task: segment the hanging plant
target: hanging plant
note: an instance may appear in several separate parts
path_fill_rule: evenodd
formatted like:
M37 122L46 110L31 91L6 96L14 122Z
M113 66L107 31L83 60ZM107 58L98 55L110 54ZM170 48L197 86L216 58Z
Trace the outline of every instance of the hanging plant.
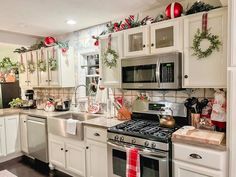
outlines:
M115 50L111 49L111 33L108 37L108 47L106 51L104 52L102 57L104 65L110 68L115 67L116 67L117 63L117 58L118 60L119 56L117 52Z

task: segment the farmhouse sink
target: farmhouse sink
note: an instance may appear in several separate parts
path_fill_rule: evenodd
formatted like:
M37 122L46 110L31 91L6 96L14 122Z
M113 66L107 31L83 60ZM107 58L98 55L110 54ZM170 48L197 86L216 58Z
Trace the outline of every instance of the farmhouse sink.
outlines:
M83 140L84 136L84 132L83 121L89 120L95 118L99 116L91 114L85 113L64 113L66 114L61 114L56 116L50 117L48 119L48 132L55 135L71 138L79 140ZM71 118L75 120L78 120L77 124L76 135L72 135L67 133L66 130L66 124L68 119L70 119Z

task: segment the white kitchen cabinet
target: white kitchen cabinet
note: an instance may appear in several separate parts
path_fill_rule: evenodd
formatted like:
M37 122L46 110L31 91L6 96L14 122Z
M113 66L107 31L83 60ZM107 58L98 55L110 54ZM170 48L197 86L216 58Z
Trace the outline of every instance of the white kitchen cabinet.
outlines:
M28 87L28 80L27 65L27 53L23 53L19 55L19 57L18 62L24 65L25 67L25 71L23 72L19 72L19 85L24 88L27 87Z
M211 149L205 148L189 145L177 143L173 143L173 171L174 177L187 177L191 176L198 177L227 177L227 153L226 151L222 151Z
M50 163L51 163L57 166L61 167L65 167L65 151L64 142L62 142L62 141L55 138L49 138L49 151Z
M31 51L26 53L27 63L27 74L28 82L28 86L32 88L33 87L38 86L38 81L37 60L38 54L37 56L37 51ZM35 71L31 72L28 67L28 64L29 62L33 63L35 68Z
M37 60L42 60L46 62L46 70L44 71L39 71L39 87L50 87L48 86L55 87L74 87L75 85L75 74L74 69L75 71L74 60L74 50L71 46L66 53L63 53L60 48L56 47L50 47L48 48L44 48L40 50L39 49L38 55L39 53L39 59ZM50 59L54 58L55 59L57 64L55 69L51 69L50 60Z
M85 171L86 173L85 166L85 148L83 147L78 146L68 143L66 145L66 166L67 170L71 171L72 172L81 176L85 176Z
M226 75L227 59L227 8L213 10L208 13L208 28L213 35L218 35L222 44L219 51L214 51L211 55L206 58L199 59L195 56L192 55L193 51L192 49L194 36L198 29L202 30L202 17L203 13L200 13L184 17L184 63L183 68L184 69L183 76L184 74L183 83L183 87L188 88L226 88L226 81L227 73Z
M6 133L5 131L6 137L6 154L10 154L12 153L19 152L21 148L20 147L20 131L19 120L19 116L17 113L16 115L6 116L5 119L5 127Z
M157 23L155 23L150 26L150 30L151 50L151 54L156 54L169 52L178 51L182 51L183 49L183 19L181 18L177 18L175 19L169 20Z
M1 117L0 120L0 157L5 156L6 154L6 143L5 139L6 141L5 136L5 119Z
M223 177L224 175L223 176L222 172L206 168L190 164L177 161L174 161L174 165L173 172L174 173L173 177Z
M123 32L119 32L111 34L111 49L116 51L119 57L117 60L117 63L115 67L110 68L104 65L104 61L103 57L104 51L105 53L108 48L108 45L109 35L101 36L100 39L100 56L101 60L99 65L100 71L100 77L102 85L109 88L121 88L121 59L123 56Z
M28 137L27 132L27 115L23 114L21 114L20 117L20 127L21 143L21 150L25 153L27 154L28 152L28 142L27 135Z
M62 168L70 174L74 174L78 175L82 177L85 177L86 175L85 150L85 146L83 141L79 141L61 137L50 134L49 135L49 159L50 165L51 165Z
M130 29L124 31L124 55L125 57L140 56L144 56L150 54L149 41L149 26L148 25L144 26Z
M107 142L107 131L106 129L98 128L90 126L86 126L85 129L85 134L86 146L87 146L86 150L87 170L87 177L108 177L108 171Z

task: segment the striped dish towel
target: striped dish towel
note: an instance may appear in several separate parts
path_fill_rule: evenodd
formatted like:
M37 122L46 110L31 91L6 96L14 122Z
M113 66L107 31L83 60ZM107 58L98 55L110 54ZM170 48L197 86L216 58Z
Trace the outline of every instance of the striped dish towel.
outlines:
M140 177L140 159L139 152L137 148L127 148L126 151L127 156L126 173L126 177Z

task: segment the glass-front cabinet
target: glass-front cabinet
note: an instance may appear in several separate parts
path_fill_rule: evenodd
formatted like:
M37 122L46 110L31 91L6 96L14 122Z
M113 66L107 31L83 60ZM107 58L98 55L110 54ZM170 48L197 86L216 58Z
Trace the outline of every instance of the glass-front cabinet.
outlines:
M181 51L183 48L183 42L182 38L183 24L182 19L179 20L175 19L174 20L170 20L161 22L154 24L153 23L150 27L151 50L151 54L162 53L176 51Z
M148 45L149 43L149 26L142 26L144 27L139 27L127 30L124 31L124 56L127 57L145 55L149 54L150 50Z

